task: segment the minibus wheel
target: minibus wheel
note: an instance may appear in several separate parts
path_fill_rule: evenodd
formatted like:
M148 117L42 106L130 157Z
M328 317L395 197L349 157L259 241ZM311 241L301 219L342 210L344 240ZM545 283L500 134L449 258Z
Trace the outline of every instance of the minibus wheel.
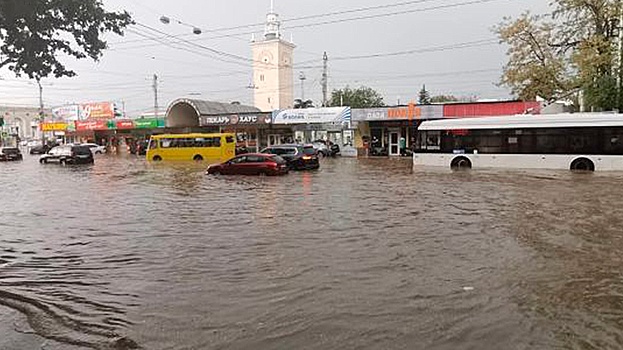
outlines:
M162 158L159 156L157 155L153 157L152 160L155 161L162 161Z
M203 157L200 155L195 155L193 158L193 160L198 162L203 161Z
M455 170L470 169L472 168L472 164L470 160L466 157L461 156L453 159L451 163L451 169Z
M589 159L585 158L578 158L573 161L570 166L570 170L575 171L587 171L591 172L595 171L595 166L593 162Z

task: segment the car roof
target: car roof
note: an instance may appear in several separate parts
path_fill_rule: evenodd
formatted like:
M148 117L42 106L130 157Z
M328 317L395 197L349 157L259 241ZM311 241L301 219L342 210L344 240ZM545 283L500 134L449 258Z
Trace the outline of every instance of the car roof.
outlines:
M274 154L260 153L244 153L246 154L241 154L236 157L247 156L259 156L268 157L272 157L276 156Z
M274 145L266 147L267 149L272 148L296 148L304 146L300 144L281 144L279 145Z

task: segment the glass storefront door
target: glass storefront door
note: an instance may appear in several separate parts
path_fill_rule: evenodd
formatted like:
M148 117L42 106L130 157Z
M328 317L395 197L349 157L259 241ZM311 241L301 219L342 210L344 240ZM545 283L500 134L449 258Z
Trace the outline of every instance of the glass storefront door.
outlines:
M400 154L400 146L399 142L400 136L400 132L395 131L391 131L389 136L389 155L392 156L399 156Z

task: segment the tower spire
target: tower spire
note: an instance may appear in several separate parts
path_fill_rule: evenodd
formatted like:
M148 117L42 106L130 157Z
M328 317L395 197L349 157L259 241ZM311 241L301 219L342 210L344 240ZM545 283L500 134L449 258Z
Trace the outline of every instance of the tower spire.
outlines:
M271 0L270 7L270 13L274 13L274 0Z
M270 8L270 12L267 14L265 28L265 37L267 40L276 39L281 39L280 27L281 23L279 19L279 15L275 13L274 8L274 0L271 0Z

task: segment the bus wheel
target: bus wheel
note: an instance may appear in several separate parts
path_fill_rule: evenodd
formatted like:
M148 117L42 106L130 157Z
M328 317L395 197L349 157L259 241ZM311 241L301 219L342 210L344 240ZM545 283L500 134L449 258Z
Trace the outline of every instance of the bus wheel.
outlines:
M591 172L595 171L595 167L594 163L590 160L586 158L578 158L573 161L570 166L570 170L575 171L587 171Z
M162 161L162 158L159 156L157 155L153 157L152 160L155 161Z
M195 155L193 158L193 160L198 162L203 161L203 157L200 155Z
M466 169L470 169L472 168L472 164L470 160L466 157L457 157L452 160L451 165L451 169L456 170Z

